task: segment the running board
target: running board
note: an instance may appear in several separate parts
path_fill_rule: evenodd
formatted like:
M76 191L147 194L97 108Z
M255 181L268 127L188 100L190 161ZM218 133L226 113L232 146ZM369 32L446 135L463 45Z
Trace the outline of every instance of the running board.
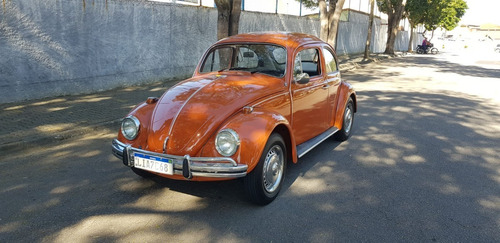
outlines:
M296 146L298 157L299 158L300 158L310 151L322 142L327 139L331 136L335 134L339 129L335 127L332 127L319 135L297 146Z

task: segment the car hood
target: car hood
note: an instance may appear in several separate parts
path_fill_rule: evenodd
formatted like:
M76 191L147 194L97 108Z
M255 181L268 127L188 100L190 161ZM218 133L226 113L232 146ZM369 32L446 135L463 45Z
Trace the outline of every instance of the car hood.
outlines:
M246 105L258 99L285 90L284 80L257 73L251 74L244 72L229 72L223 74L198 76L184 81L167 90L158 102L152 115L148 139L148 150L176 155L189 155L193 156L198 153L209 138L226 119ZM167 151L162 151L165 144ZM168 138L167 144L164 141Z

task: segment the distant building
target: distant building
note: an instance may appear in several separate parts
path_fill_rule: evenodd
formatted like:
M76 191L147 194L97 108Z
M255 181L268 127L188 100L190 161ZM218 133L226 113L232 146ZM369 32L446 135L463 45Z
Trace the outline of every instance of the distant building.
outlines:
M458 27L453 30L446 33L446 38L450 39L459 40L470 40L477 41L475 40L484 41L500 41L500 26L493 24L483 24L481 25L462 25Z
M319 13L319 9L317 8L310 9L305 7L299 0L242 0L242 10L247 11L261 12L294 15L301 16ZM343 9L349 9L361 12L368 13L370 12L370 0L345 0ZM215 7L214 0L150 0L148 1L167 2L190 5L210 7ZM384 18L385 14L381 13L376 5L375 6L374 15Z
M242 10L247 11L271 13L314 17L319 16L319 8L307 8L298 0L242 0ZM343 8L344 13L340 21L349 21L349 12L356 12L364 14L370 14L370 0L345 0ZM167 2L181 4L210 7L215 7L215 3L214 0L150 0L148 1ZM375 3L374 11L374 15L382 20L382 24L387 24L387 15L381 12ZM410 26L407 20L403 19L400 24L400 30L409 30Z

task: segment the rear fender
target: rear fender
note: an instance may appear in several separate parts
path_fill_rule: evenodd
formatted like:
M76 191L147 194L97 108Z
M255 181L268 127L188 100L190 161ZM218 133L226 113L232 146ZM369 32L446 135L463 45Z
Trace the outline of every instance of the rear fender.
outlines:
M339 93L338 100L336 110L337 111L335 115L335 122L334 126L340 129L342 128L344 111L346 105L350 97L352 97L354 104L354 112L358 111L357 110L357 101L356 94L353 87L348 83L344 81L342 81L341 85L339 88L338 95Z

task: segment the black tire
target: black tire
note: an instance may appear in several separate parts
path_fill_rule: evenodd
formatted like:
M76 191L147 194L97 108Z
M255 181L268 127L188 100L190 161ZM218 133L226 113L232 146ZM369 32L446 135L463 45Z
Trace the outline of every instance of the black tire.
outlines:
M423 54L423 49L421 48L417 48L416 51L418 54Z
M432 54L437 54L439 52L437 48L432 48L431 51Z
M335 138L339 141L344 141L348 139L352 133L352 129L354 120L354 103L351 97L349 99L344 109L343 118L342 128L336 134Z
M144 170L133 167L131 167L131 170L136 174L146 179L147 179L151 178L155 176L155 174L149 172Z
M257 166L244 178L244 186L249 199L254 203L260 205L266 205L272 202L278 195L283 183L285 174L287 158L287 152L284 140L278 133L272 133L266 144Z

